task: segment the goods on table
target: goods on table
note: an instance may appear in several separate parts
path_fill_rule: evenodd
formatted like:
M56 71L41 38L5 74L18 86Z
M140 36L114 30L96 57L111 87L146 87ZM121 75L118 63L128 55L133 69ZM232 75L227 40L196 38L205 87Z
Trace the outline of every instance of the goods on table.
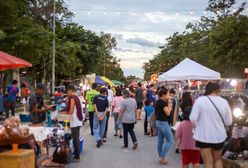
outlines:
M14 140L25 138L29 135L29 131L27 127L20 127L20 121L19 119L14 117L10 117L4 121L4 123L2 127L0 127L0 141L4 141L9 140L9 141Z
M12 151L8 151L0 153L0 162L1 168L34 168L35 166L35 159L34 150L19 150L18 153L13 153Z

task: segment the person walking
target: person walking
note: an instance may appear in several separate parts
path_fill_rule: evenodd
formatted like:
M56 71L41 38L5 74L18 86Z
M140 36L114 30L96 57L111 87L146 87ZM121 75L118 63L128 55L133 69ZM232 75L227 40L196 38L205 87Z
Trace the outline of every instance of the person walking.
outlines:
M77 92L75 87L73 86L69 86L67 89L67 94L68 98L66 108L66 112L63 113L65 113L73 116L73 120L70 121L71 135L72 133L73 146L75 150L75 155L73 159L73 161L80 161L80 128L82 125L83 117L82 106L82 102L80 101L80 97L77 96Z
M18 84L17 80L13 80L11 85L7 87L7 95L4 101L6 103L4 103L6 114L6 118L8 118L10 114L10 110L11 111L11 115L14 116L15 116L16 100L16 98L19 92Z
M158 138L157 149L159 157L159 160L160 164L167 164L168 162L165 158L169 150L173 143L173 137L171 129L169 123L168 123L172 105L172 101L170 98L168 89L161 89L159 93L160 98L157 102L155 107L155 111L157 118L156 122L156 126ZM165 141L166 139L166 143Z
M176 124L177 118L177 112L178 114L177 109L177 102L176 93L174 89L172 89L174 88L170 89L169 94L170 92L170 96L172 99L172 107L169 120L169 124L172 126L174 126Z
M153 93L155 89L154 88L154 84L152 84L148 86L148 88L145 93L146 97L146 101L149 100L153 102L154 104L155 102L155 98ZM144 135L149 135L148 128L148 124L147 120L144 120ZM147 118L147 115L144 117Z
M140 83L138 83L138 87L135 91L135 98L137 105L137 113L138 117L137 115L138 120L141 120L141 111L143 106L144 100L144 91L142 87L142 84Z
M109 105L107 97L107 89L105 88L101 88L100 91L100 95L96 96L94 99L94 104L95 112L93 128L94 134L96 138L97 142L97 148L99 148L103 145L103 141L105 130L106 122L107 118L106 117L108 110Z
M209 82L206 87L205 96L199 97L194 104L190 117L190 119L193 123L195 125L194 136L193 138L196 140L196 146L200 148L201 154L206 168L221 168L223 167L221 158L222 154L222 150L224 146L224 143L227 137L225 126L228 126L232 124L232 115L230 107L227 101L220 96L221 91L220 87L217 83Z
M108 125L109 121L110 113L112 110L112 103L114 98L114 94L113 90L112 90L110 85L108 85L108 89L107 96L109 104L109 108L108 108L109 110L106 115L106 122L105 131L104 135L103 142L106 142L107 140Z
M136 150L138 146L138 144L136 136L134 131L134 127L137 122L137 105L135 100L130 97L130 92L127 90L123 90L123 97L124 99L121 104L121 115L119 115L117 123L118 121L118 124L120 120L122 120L124 133L124 146L121 148L125 149L128 148L128 133L130 134L133 144L133 150Z
M182 156L182 162L183 168L188 168L191 163L193 164L193 168L199 168L200 160L200 149L195 146L195 141L193 138L193 125L191 121L189 119L190 114L193 106L192 99L189 92L184 92L182 96L183 103L182 101L183 109L182 107L183 115L183 120L180 124L176 131L176 137L179 142L179 149L181 150Z
M148 123L149 132L150 136L153 136L155 134L155 130L154 129L152 125L151 127L151 119L154 114L155 111L153 102L151 100L147 100L145 103L145 110L147 118L146 119Z
M121 108L121 104L123 100L122 94L122 90L119 88L117 88L116 93L116 95L113 100L112 107L113 109L111 115L112 116L114 117L115 127L115 132L114 136L118 137L118 131L119 133L119 137L122 138L122 127L123 129L122 125L121 118L118 124L117 120L118 122L118 118L120 114Z
M88 104L88 109L89 119L90 125L91 135L94 135L93 129L94 117L95 114L94 101L95 96L99 95L100 93L96 90L98 86L98 84L97 83L93 83L92 86L92 90L88 91L86 95L86 96L85 100L86 98L85 110L83 111L87 111L86 109Z

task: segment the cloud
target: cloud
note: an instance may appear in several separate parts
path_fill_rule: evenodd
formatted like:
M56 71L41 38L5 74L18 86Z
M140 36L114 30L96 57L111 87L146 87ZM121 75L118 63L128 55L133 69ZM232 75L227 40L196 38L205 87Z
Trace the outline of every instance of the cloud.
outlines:
M131 38L126 40L126 42L131 44L135 44L145 47L159 47L160 45L157 41L157 43L144 39L144 38L137 37L135 38Z
M171 1L159 0L104 0L104 2L101 0L65 0L66 3L69 9L76 13L75 17L73 20L86 28L99 33L103 31L106 33L111 33L117 40L117 49L113 50L114 55L121 59L121 67L123 68L125 75L135 75L142 77L143 75L142 64L150 59L161 50L158 47L166 42L165 39L175 32L183 32L188 22L194 22L198 20L203 13L203 11L207 6L208 1L204 0L175 0ZM190 9L202 9L197 11L192 15L189 12ZM126 11L117 14L116 10ZM176 16L176 11L181 14L177 15ZM106 14L102 14L104 10ZM146 11L144 12L138 12L140 11Z

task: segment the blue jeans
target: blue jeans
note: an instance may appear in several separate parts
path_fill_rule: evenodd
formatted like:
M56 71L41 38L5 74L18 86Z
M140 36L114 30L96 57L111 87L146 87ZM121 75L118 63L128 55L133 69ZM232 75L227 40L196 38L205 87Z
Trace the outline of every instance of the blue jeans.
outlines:
M156 124L156 126L158 138L157 148L158 152L160 158L164 158L168 152L170 148L173 144L174 143L173 136L170 126L168 123L169 122L163 121L158 121L157 119ZM164 142L165 138L167 142Z
M117 125L117 122L119 113L113 113L114 117L114 120L115 124L114 122L115 126L115 131L119 131L117 130L124 128L122 127L122 123L121 119Z
M106 123L107 120L106 115L102 121L99 121L97 116L96 115L95 113L93 127L93 131L97 141L102 140L103 136L104 138ZM102 116L104 112L98 112L98 115L101 116Z

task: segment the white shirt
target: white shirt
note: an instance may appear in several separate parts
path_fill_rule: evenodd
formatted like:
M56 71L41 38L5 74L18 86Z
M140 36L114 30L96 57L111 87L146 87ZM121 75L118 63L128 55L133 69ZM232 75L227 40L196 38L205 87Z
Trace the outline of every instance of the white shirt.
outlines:
M114 98L114 94L112 89L108 89L108 97L109 107L109 111L112 111L112 103Z
M77 114L77 109L75 104L73 112L73 121L70 121L70 127L72 128L80 126L82 126L82 121L79 120ZM81 105L82 107L82 103L80 100Z
M205 96L204 96L197 99L193 106L193 108L190 116L190 120L195 124L194 139L201 142L210 143L221 143L225 141L227 137L225 127L220 116L218 112L214 106L209 99ZM232 113L229 105L228 102L224 99L218 96L209 96L209 97L214 103L219 110L224 121L226 126L228 126L232 124Z

